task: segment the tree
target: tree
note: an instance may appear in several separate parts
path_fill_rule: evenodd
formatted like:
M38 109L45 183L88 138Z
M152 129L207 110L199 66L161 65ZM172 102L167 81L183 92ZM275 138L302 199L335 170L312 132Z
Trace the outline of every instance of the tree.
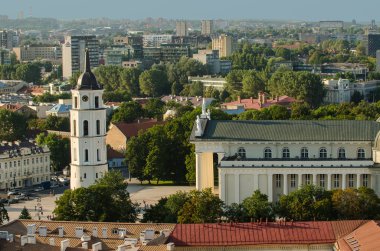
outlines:
M161 120L164 112L164 109L165 103L158 98L152 98L154 99L149 99L145 105L144 110L145 116L151 118L155 118Z
M358 198L357 192L353 189L349 188L344 190L340 189L333 191L332 200L334 208L337 212L337 215L339 219L360 219L360 206L361 208L360 202Z
M19 218L20 219L32 219L32 218L27 208L26 209L25 205L21 212Z
M55 220L78 221L98 221L115 222L119 221L128 222L136 222L138 210L138 205L131 202L127 186L120 172L115 172L111 171L106 173L104 177L99 179L97 183L87 188L80 188L73 190L66 190L62 196L56 201L56 207L53 212L56 216Z
M334 218L334 213L332 204L331 199L331 192L325 190L321 188L311 185L306 185L288 195L281 196L278 205L278 215L282 217L299 221L318 220L326 220Z
M54 171L60 171L64 168L70 164L71 157L70 150L70 140L67 138L63 138L63 137L56 134L51 133L47 135L46 136L43 132L37 136L36 140L37 144L41 146L45 145L49 148L50 152L51 165Z
M131 97L131 95L126 91L108 91L103 93L103 101L106 102L127 102L132 100Z
M131 96L138 96L140 95L139 78L142 72L140 69L136 68L128 68L123 70L121 74L121 88L123 89L127 89Z
M200 191L196 190L192 190L188 195L189 197L178 214L178 223L212 223L217 221L221 216L223 212L222 208L223 202L217 196L213 194L210 188L208 188Z
M179 95L183 88L183 87L180 83L176 82L173 82L172 86L171 87L171 94L174 95Z
M353 103L357 104L362 100L364 99L364 96L358 91L356 89L351 97L351 102L355 102Z
M11 141L22 139L23 136L25 135L27 126L26 119L24 116L18 113L9 111L1 108L0 113L0 140Z
M52 115L49 115L44 122L43 127L43 129L47 130L64 131L69 132L70 130L70 119L67 117L60 117Z
M274 215L273 216L273 211L271 205L268 201L268 196L264 194L262 194L259 190L255 190L252 196L247 198L243 200L242 205L246 212L248 217L258 220L259 219L272 219Z
M130 102L125 102L120 105L118 109L113 113L112 118L112 122L116 123L119 122L125 122L130 123L143 116L144 112L141 105L138 102L134 101L128 101Z
M75 87L77 84L79 78L81 74L81 72L74 72L70 78L69 77L69 82L72 87Z
M245 73L243 78L242 81L242 91L249 97L257 97L259 91L264 91L265 89L265 82L258 76L257 72L253 71L249 71Z
M241 204L233 203L230 205L226 205L224 208L224 215L229 221L238 222L245 222L249 221L248 217L247 216L247 212L243 205Z
M203 87L203 83L198 81L193 83L190 86L190 96L203 96L203 91L204 93Z
M144 212L143 218L141 222L145 223L149 222L150 223L177 223L177 215L172 213L168 207L167 204L168 200L169 199L165 197L160 199L157 204L153 205Z
M41 83L41 70L39 65L37 64L32 63L28 63L26 64L22 64L17 67L15 74L15 78L18 79L23 80L28 83L33 83L37 84Z
M154 69L150 69L150 70L145 71L140 75L139 79L140 89L142 93L148 96L156 97L160 96L164 94L169 94L170 92L170 87L167 76L166 72L159 70Z

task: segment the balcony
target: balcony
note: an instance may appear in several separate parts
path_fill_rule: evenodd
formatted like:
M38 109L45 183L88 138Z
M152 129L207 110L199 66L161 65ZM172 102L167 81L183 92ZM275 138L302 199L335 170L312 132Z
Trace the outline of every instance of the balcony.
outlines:
M336 158L241 158L234 156L230 157L225 157L221 160L220 167L257 167L255 168L264 167L282 167L286 168L293 167L323 167L371 167L374 163L372 158L358 159L346 158L342 159Z

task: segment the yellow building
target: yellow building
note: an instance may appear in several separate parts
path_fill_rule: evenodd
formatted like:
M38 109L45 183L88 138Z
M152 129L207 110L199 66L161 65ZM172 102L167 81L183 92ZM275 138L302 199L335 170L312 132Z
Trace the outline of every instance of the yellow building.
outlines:
M214 37L212 40L212 50L219 50L219 57L227 57L231 55L234 51L236 46L235 47L235 43L233 37L223 34L218 37Z

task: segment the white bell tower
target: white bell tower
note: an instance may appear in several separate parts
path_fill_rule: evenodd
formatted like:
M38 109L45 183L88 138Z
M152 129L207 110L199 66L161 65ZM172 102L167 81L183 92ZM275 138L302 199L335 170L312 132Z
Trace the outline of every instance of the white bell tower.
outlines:
M106 142L106 109L104 108L102 99L103 89L96 79L90 68L89 51L86 48L85 68L85 72L79 77L76 88L71 91L72 95L72 108L70 111L71 137L71 178L70 185L71 189L83 187L87 187L95 183L96 180L104 176L108 170Z

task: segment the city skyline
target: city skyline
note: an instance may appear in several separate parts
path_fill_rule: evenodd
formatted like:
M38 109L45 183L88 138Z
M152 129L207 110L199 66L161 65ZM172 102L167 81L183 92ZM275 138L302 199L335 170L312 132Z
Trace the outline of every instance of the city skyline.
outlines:
M342 3L324 0L309 2L298 0L281 1L279 0L260 1L240 0L235 1L219 0L218 3L198 0L194 0L190 2L166 0L157 1L151 0L130 3L120 0L115 0L104 2L96 0L83 0L79 1L69 0L59 2L44 0L20 0L13 2L9 1L8 3L3 5L0 15L7 15L11 18L16 18L22 13L24 17L52 17L65 20L66 19L98 18L103 17L114 19L141 19L149 17L157 18L159 17L171 19L257 19L284 20L302 20L307 21L330 20L340 20L349 21L354 20L368 22L372 19L377 19L378 14L377 11L380 7L380 2L373 0L364 0L360 2L362 8L357 8L357 3L352 0L346 1Z

